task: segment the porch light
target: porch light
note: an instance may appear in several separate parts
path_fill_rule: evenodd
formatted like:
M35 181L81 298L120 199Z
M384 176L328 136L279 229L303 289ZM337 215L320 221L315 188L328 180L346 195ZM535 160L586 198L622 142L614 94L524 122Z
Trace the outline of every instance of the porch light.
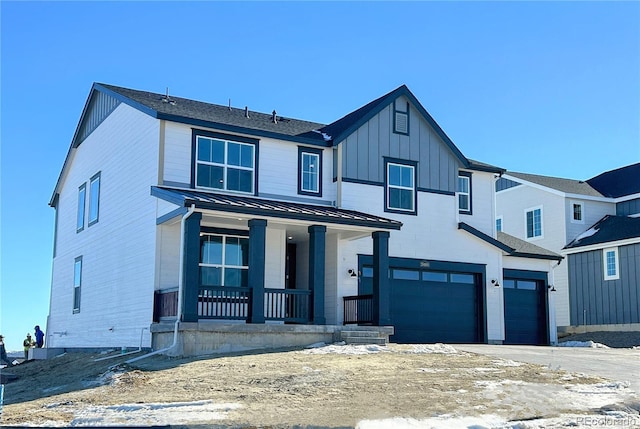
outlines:
M348 273L351 278L353 278L357 277L358 274L357 273L354 269L348 269Z
M497 288L501 286L500 285L498 279L492 279L491 282L492 285Z
M550 284L549 286L548 284L548 288L550 292L556 292L556 289L554 285Z

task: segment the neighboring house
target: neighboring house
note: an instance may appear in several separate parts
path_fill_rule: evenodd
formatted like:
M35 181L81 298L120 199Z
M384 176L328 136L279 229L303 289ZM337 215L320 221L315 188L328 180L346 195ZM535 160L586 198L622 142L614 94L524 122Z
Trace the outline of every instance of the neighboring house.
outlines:
M198 351L232 349L234 345L212 346L224 333L261 332L260 325L287 334L333 329L345 325L394 326L393 342L439 342L547 343L555 341L555 322L547 290L549 269L561 256L495 231L495 179L505 170L467 159L404 85L328 125L180 98L96 83L92 87L50 203L56 211L51 303L48 323L49 347L160 347L160 333L168 321L179 319L175 333L188 329ZM203 334L218 329L215 340Z
M500 230L545 248L567 255L567 260L554 269L554 281L557 323L559 327L581 326L585 329L628 329L627 325L640 324L640 246L640 233L638 229L640 212L640 163L606 172L585 181L509 172L503 175L496 184L496 224Z

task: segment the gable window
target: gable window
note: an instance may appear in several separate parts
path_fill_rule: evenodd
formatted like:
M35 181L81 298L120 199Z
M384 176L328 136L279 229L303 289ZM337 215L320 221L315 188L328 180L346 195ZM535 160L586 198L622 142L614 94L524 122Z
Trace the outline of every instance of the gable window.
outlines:
M619 279L619 271L618 252L618 248L609 248L603 250L604 274L604 280L614 280Z
M73 313L77 313L80 312L81 285L82 281L82 255L81 257L76 258L74 264L73 302Z
M394 133L408 135L409 133L409 103L394 102L394 114L393 118L394 128Z
M201 236L200 242L201 246L200 273L201 284L207 286L248 287L248 277L249 239L245 237L211 234L206 234Z
M503 218L504 217L500 216L496 218L496 231L498 232L502 232L503 230Z
M254 193L255 165L255 144L198 135L195 140L195 187L216 189L246 193Z
M79 232L83 230L85 225L85 215L86 187L86 183L84 183L79 187L78 194L77 219L76 231Z
M530 209L525 212L526 236L529 239L534 238L538 238L543 236L542 222L542 208L540 207Z
M298 154L298 193L306 195L321 196L322 192L322 152L321 150L304 147L299 147Z
M88 225L90 226L98 222L99 212L99 206L100 184L100 173L98 173L90 179L89 192L89 221Z
M458 205L459 213L464 214L472 214L471 189L471 173L467 172L460 172L458 176L457 188L458 196Z
M386 166L386 178L385 195L386 203L385 207L386 211L412 214L416 214L416 197L415 174L416 166L387 161Z
M584 223L584 204L581 202L572 201L571 204L571 222L574 223Z

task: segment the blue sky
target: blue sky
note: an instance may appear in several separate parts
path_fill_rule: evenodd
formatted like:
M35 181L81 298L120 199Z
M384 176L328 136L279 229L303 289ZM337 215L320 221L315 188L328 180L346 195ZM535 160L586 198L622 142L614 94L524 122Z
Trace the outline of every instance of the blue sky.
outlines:
M93 81L163 93L167 87L172 95L241 107L319 122L328 123L405 83L466 156L515 171L582 179L640 160L640 2L222 2L1 2L1 23L1 219L1 265L0 326L9 350L20 349L21 341L36 323L45 327L49 304L54 210L47 206Z

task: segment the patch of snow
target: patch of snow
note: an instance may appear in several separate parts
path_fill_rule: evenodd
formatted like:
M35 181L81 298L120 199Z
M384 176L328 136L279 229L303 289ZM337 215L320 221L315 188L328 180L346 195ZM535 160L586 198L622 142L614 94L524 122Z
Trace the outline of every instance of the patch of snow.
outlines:
M75 414L70 426L139 425L156 425L195 424L225 419L229 412L241 408L241 404L229 403L216 404L211 401L194 401L192 402L158 403L138 404L127 404L108 406L98 406L84 407Z
M304 350L300 353L313 354L336 354L359 355L369 354L383 352L389 352L389 349L385 346L370 344L372 345L349 345L336 343L331 345Z
M458 352L455 348L447 344L437 343L435 344L420 344L414 345L412 349L409 353L415 353L419 354L423 353L427 354L431 353L450 354L457 354Z
M558 343L558 347L574 347L597 348L603 348L608 349L609 347L605 345L600 343L596 343L592 341L580 342L582 341L568 341L564 342Z
M518 367L524 365L524 363L511 360L499 359L501 360L496 360L492 361L492 364L497 366L510 367Z
M596 228L590 228L590 229L577 236L574 240L575 243L577 243L581 240L588 237L595 235L599 230Z
M305 348L309 349L313 348L317 348L326 346L327 344L324 342L317 342L319 343L314 343L307 346Z
M332 139L333 138L329 135L325 133L320 131L321 130L311 130L314 132L322 135L323 139L326 141L331 141Z

